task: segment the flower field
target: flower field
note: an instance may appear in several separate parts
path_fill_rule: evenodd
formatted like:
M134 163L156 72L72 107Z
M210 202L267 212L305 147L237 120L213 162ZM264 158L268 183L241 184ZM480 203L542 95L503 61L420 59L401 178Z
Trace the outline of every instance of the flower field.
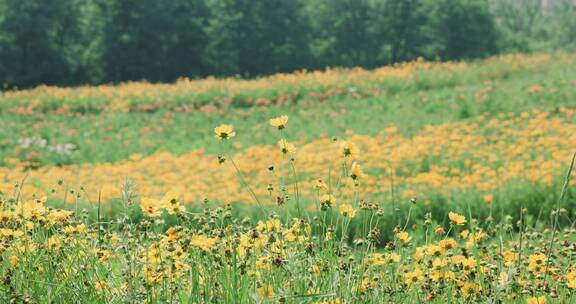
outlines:
M228 79L181 80L174 84L129 83L116 86L65 88L43 87L25 91L4 92L0 97L0 122L7 127L0 131L0 301L8 303L545 303L573 303L576 286L576 180L572 171L576 149L576 72L572 68L576 58L572 53L537 55L507 55L474 62L431 63L419 61L373 70L345 69L278 75L252 80Z

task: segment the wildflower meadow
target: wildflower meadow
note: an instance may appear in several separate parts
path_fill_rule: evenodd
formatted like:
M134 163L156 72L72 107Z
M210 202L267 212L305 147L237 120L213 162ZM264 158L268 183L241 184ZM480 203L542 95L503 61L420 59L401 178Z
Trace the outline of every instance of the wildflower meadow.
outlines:
M502 55L474 61L433 62L421 59L371 70L358 68L278 74L254 79L225 78L181 79L169 85L143 82L65 88L48 86L2 92L0 98L0 303L533 303L576 303L576 132L576 54L553 52L532 55Z

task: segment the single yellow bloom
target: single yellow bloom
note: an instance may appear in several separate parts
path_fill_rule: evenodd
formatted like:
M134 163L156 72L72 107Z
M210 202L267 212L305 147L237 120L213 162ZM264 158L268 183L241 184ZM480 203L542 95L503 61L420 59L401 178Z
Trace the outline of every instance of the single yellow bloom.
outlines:
M516 260L518 256L518 254L517 253L509 252L503 252L502 255L506 266L511 266Z
M263 300L268 300L272 298L274 295L274 291L272 287L269 285L265 284L258 288L258 292L261 298L265 299Z
M404 276L405 282L408 287L412 286L412 285L417 283L423 280L424 278L424 274L420 269L416 268L414 271L405 273Z
M10 258L10 264L12 267L16 267L18 265L19 259L17 256L13 255Z
M545 269L545 263L547 260L547 256L541 253L537 253L529 256L529 262L528 269L533 272L535 273L539 273L544 271Z
M398 233L397 232L396 237L403 243L408 243L412 239L410 235L406 232L403 231Z
M526 304L546 304L546 298L543 296L539 296L541 297L531 297L526 300Z
M143 197L140 203L140 207L143 213L147 216L151 218L159 217L161 214L161 206L162 208L160 201L150 198L146 197Z
M278 145L280 148L282 153L285 154L294 154L296 151L296 149L294 145L290 143L288 143L285 139L281 139L278 143Z
M466 223L466 219L465 216L453 212L449 212L449 218L451 222L455 225L460 226L465 224Z
M365 175L361 168L362 167L355 162L354 162L351 167L350 172L350 177L355 180L359 179L364 177Z
M214 129L215 134L217 139L228 139L234 137L236 134L233 129L233 126L229 124L222 124Z
M468 296L474 294L477 290L477 286L474 284L470 282L465 282L460 288L461 291L463 295Z
M331 195L329 194L325 194L320 197L320 203L323 209L328 208L335 204L336 203L336 199Z
M323 180L319 179L315 181L314 186L315 190L319 191L322 190L327 190L328 188L328 186Z
M281 130L285 128L288 122L288 116L284 115L281 116L276 118L274 118L270 119L270 125L279 129L277 130Z
M201 249L205 251L209 251L216 245L217 241L217 239L208 237L201 235L192 235L190 243L190 246L196 247Z
M107 281L100 280L96 282L95 287L96 291L99 292L103 291L103 290L107 289L108 285L106 282Z
M440 255L444 252L444 248L438 245L430 244L427 248L427 254L431 256L438 256Z
M353 158L358 156L359 154L359 150L355 144L351 142L345 141L341 143L341 152L344 157L349 157Z
M450 238L449 239L441 240L439 243L439 244L443 249L448 251L449 250L457 248L458 246L457 242L454 239Z
M344 204L339 207L340 212L344 217L353 218L354 218L356 214L356 210L350 205L348 204Z

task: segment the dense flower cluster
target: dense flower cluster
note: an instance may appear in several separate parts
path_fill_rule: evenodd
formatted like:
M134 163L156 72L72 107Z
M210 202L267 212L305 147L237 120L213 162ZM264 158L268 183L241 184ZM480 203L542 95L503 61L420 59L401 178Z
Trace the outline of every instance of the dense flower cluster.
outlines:
M455 174L454 168L437 173L449 187L468 187L469 178L486 192L492 188L470 177L478 172L498 172L500 178L515 177L512 172L498 169L511 167L544 181L553 173L547 171L562 150L575 142L574 125L566 122L575 112L565 110L561 117L552 117L547 113L530 113L500 121L476 122L472 125L455 123L426 129L425 136L408 141L391 130L384 135L389 141L368 146L373 138L357 136L332 148L314 149L332 144L323 141L297 149L285 140L288 117L273 118L269 124L278 130L280 152L271 147L260 147L234 155L222 154L216 164L223 173L229 169L221 166L229 163L240 185L235 187L225 183L222 175L209 186L224 188L230 198L242 189L263 213L259 217L243 218L234 215L230 203L193 212L185 207L188 190L166 192L160 197L142 187L138 197L129 182L123 187L120 214L102 216L99 203L96 214L79 211L77 199L75 212L49 207L59 199L44 197L26 197L21 184L12 194L5 192L0 198L0 300L7 302L68 302L80 299L87 302L198 303L263 303L308 302L312 303L453 302L511 302L542 303L557 300L569 302L576 285L576 268L573 260L576 253L575 228L558 228L558 217L567 210L554 209L552 229L542 230L542 221L534 225L524 217L525 210L518 210L521 217L504 216L502 222L482 220L463 208L447 213L444 221L428 213L421 217L410 216L413 209L421 206L413 197L406 218L396 219L392 231L380 231L380 224L386 209L383 204L359 199L374 190L376 179L364 171L365 167L372 170L382 163L388 166L415 158L421 161L425 151L433 150L424 157L454 157L453 162L464 155L471 161ZM263 197L246 179L256 174L244 168L264 155L272 156L278 165L259 169L277 178L266 187L273 205L262 203ZM328 180L314 179L308 191L301 189L295 163L302 161L308 174L322 167L314 157L329 159L332 152L339 168ZM215 129L216 138L226 146L235 134L233 125L221 125ZM490 151L481 151L476 141L491 148L498 147L506 166L492 167L496 161ZM179 175L173 172L178 164L159 162L164 174L182 178L192 171ZM205 161L203 154L195 153L183 159L197 158L197 165ZM506 150L501 137L521 148ZM85 166L73 170L74 174L97 169ZM196 179L208 178L209 171L197 171ZM537 171L529 171L534 160L541 162ZM493 196L489 193L483 198L487 204L492 204ZM312 202L314 207L300 205L305 201ZM382 151L389 153L387 159L382 159ZM78 192L68 192L78 199ZM344 194L348 186L352 195ZM453 180L457 173L463 178ZM431 187L443 186L432 182ZM411 177L399 180L410 182Z
M232 78L181 79L173 84L153 84L145 82L130 82L119 85L82 86L75 88L64 88L48 86L40 86L32 90L8 91L0 93L0 108L24 115L41 112L67 113L108 111L113 112L154 111L160 109L172 109L178 111L214 111L236 104L247 106L256 105L282 104L303 98L308 99L324 100L331 96L371 96L410 86L415 87L441 85L445 83L463 84L472 81L503 78L520 71L536 71L552 63L562 63L568 66L574 64L576 57L568 54L555 54L555 56L547 55L508 55L493 57L480 63L452 62L443 63L416 61L383 67L373 70L366 70L361 68L347 69L337 68L324 71L304 71L287 74L278 74L251 80Z
M14 183L27 177L24 193L41 195L59 187L56 182L62 183L66 190L74 190L92 202L106 202L121 196L121 186L127 177L138 185L140 195L158 198L168 191L183 193L183 203L201 202L205 199L223 202L254 202L252 194L244 188L244 182L253 185L254 194L262 199L262 204L276 204L276 199L269 200L269 184L274 184L282 174L294 169L285 161L291 159L297 171L291 172L303 180L298 190L303 196L316 192L317 180L321 179L337 198L353 195L356 178L362 179L358 186L365 195L372 194L388 195L393 191L406 199L433 191L447 196L454 191L478 191L485 194L484 201L489 204L498 199L496 190L513 182L513 186L532 183L550 185L556 177L562 174L561 169L568 159L576 139L575 110L561 109L555 114L537 111L493 117L483 115L474 120L427 126L414 137L406 137L397 132L394 126L387 126L380 135L375 137L353 134L349 134L346 140L319 139L308 143L290 142L283 137L279 139L277 146L267 145L253 146L245 150L216 157L199 150L180 156L164 153L158 153L145 157L134 155L128 160L115 163L86 164L57 167L44 167L35 171L26 171L26 165L15 160L10 167L0 168L0 190L9 191L14 188ZM231 125L222 125L215 129L215 137L222 139L221 144L231 146L236 132ZM270 121L271 127L279 129L279 134L284 134L288 119L281 117ZM334 173L340 170L344 162L351 165L347 173L348 178L337 180ZM294 195L294 185L287 179L285 193ZM67 194L57 191L50 196L62 199ZM245 173L241 180L236 177L236 168ZM75 203L69 196L66 202ZM236 162L225 161L232 157Z
M355 202L341 204L331 220L309 213L300 218L283 217L272 211L267 218L258 221L233 217L229 206L220 207L193 214L180 207L180 195L168 192L160 202L142 198L139 204L145 218L138 223L122 220L90 223L73 212L46 207L46 198L25 201L11 197L2 198L0 251L3 261L0 265L2 300L42 300L45 285L63 289L52 299L64 301L79 296L86 300L178 303L193 300L197 303L232 302L289 302L304 298L314 303L381 303L386 301L416 303L435 300L468 303L475 301L525 301L529 303L541 303L557 298L567 299L576 287L576 270L572 261L576 252L575 229L562 231L550 244L550 233L540 232L520 222L516 224L509 222L486 226L476 219L453 213L449 215L451 223L444 227L433 224L432 218L417 219L411 229L397 228L384 236L374 230L378 215L378 206L363 208ZM350 239L346 231L359 213L376 219ZM508 233L516 225L523 231L520 235ZM384 247L379 247L387 236L392 236Z

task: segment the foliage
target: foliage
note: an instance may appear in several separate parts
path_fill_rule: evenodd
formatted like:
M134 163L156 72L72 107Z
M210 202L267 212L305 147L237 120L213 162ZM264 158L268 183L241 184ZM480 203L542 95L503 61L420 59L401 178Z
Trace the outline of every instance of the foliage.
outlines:
M136 80L167 82L183 77L236 76L252 77L305 69L319 69L329 66L359 66L370 68L419 58L450 60L476 58L511 51L529 52L574 47L575 40L573 23L576 6L572 0L559 0L542 7L540 0L506 1L467 0L458 1L414 0L397 1L393 0L287 0L174 0L170 1L98 0L57 0L53 1L29 0L24 1L0 0L0 82L4 88L31 87L41 84L62 85L95 84Z
M295 301L310 303L380 303L384 301L410 303L420 303L424 300L435 303L508 302L545 303L551 299L571 303L576 282L576 271L573 264L575 228L567 226L573 216L563 207L572 197L568 190L575 154L566 175L564 185L553 209L544 211L551 217L547 220L534 219L525 208L501 210L504 215L497 222L492 215L494 197L489 194L483 197L484 208L476 208L474 214L469 201L439 216L417 211L423 207L415 197L400 207L368 199L362 186L370 180L358 163L364 157L352 142L343 143L336 153L342 164L334 179L316 180L310 193L300 192L301 182L296 169L298 149L285 138L292 126L288 116L281 116L269 120L279 142L275 154L281 158L278 170L261 168L276 174L277 179L267 186L271 198L276 197L274 205L265 205L231 155L225 153L237 135L233 125L223 124L213 130L222 150L217 162L223 165L230 165L255 204L258 215L245 218L234 215L231 204L215 207L206 202L202 212L184 208L183 192L171 191L160 197L138 196L133 183L127 181L123 187L117 215L103 215L100 200L87 211L80 211L84 188L74 191L62 187L74 203L75 212L47 206L55 200L46 196L26 198L22 190L26 183L19 184L13 194L5 194L1 197L0 268L3 278L0 284L0 299L6 302L81 302L212 303L265 303ZM348 183L353 193L347 197L338 191ZM395 227L381 228L381 222L391 222ZM487 216L481 214L487 207L491 213ZM395 214L394 218L383 218L388 213ZM308 200L314 208L303 205Z

